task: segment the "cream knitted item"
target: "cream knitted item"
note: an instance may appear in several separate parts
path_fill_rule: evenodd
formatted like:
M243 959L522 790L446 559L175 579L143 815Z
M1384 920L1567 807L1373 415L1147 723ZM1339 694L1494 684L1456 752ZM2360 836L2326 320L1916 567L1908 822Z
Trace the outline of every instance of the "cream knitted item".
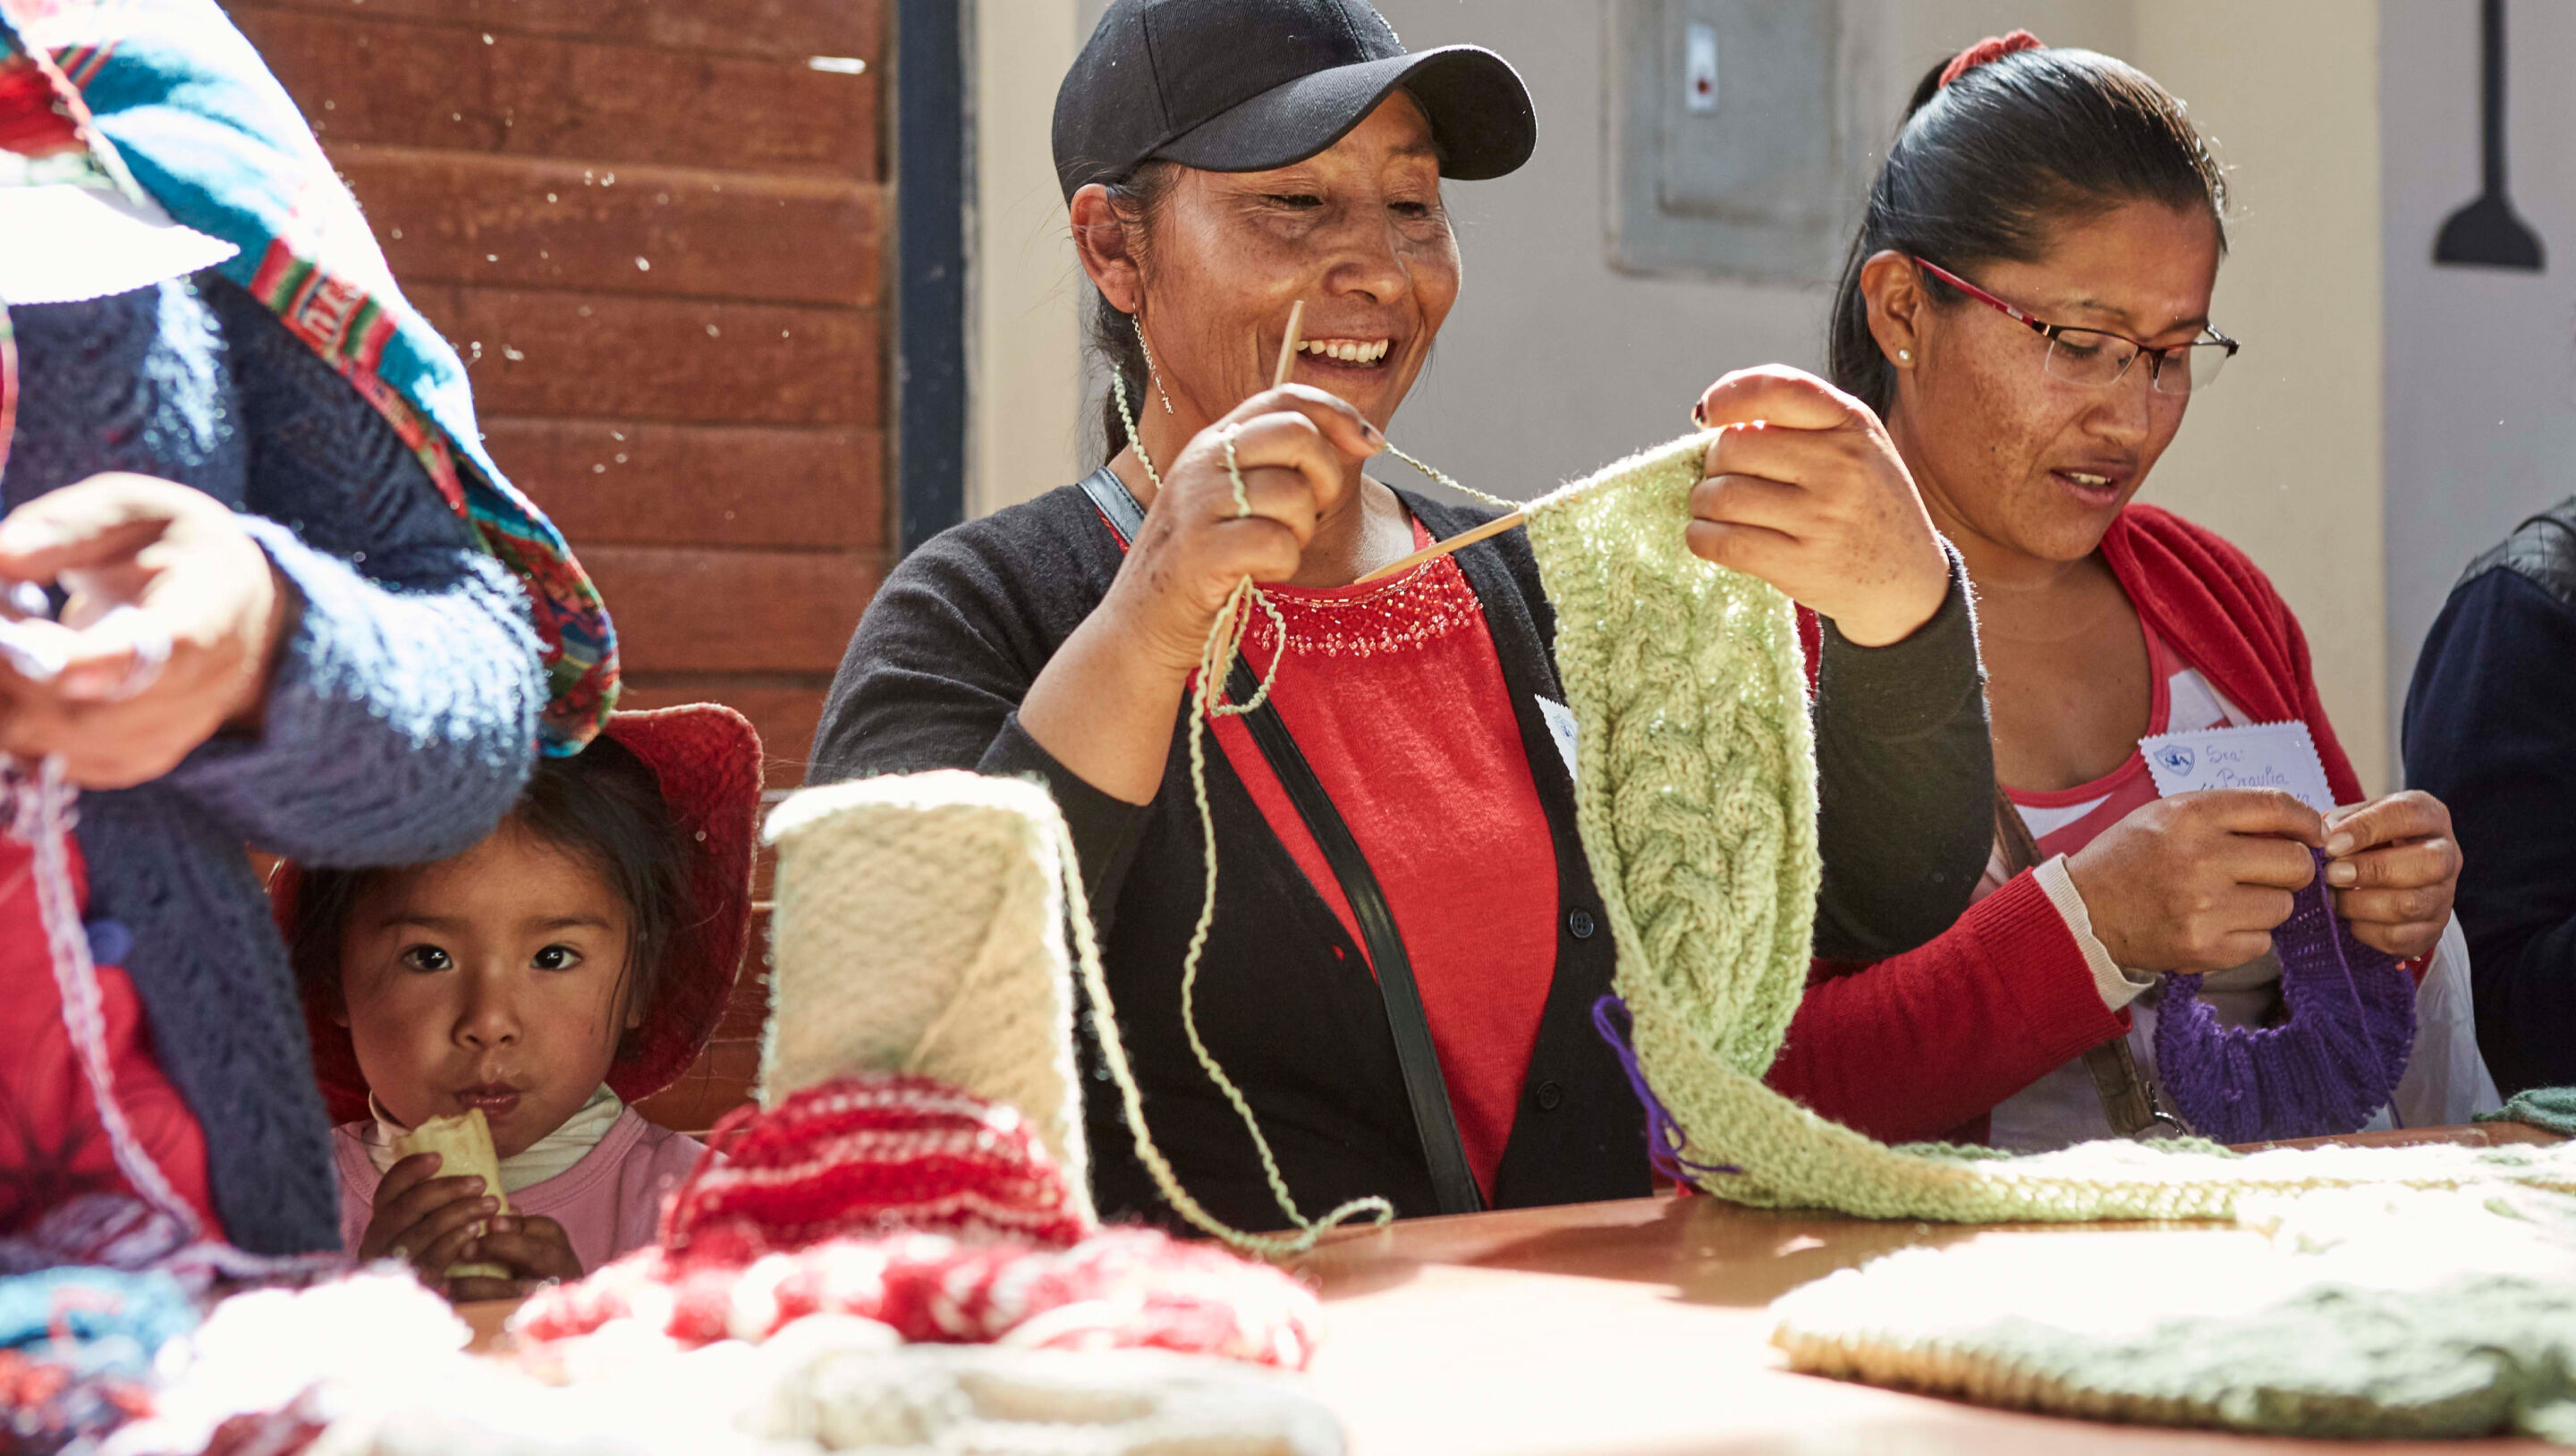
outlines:
M1626 460L1529 506L1529 537L1557 615L1556 652L1568 703L1579 723L1578 825L1618 947L1615 987L1633 1015L1635 1055L1654 1097L1688 1137L1677 1151L1707 1170L1694 1179L1709 1192L1747 1205L1824 1207L1869 1217L1984 1222L2226 1217L2246 1195L2378 1182L2438 1187L2508 1180L2576 1190L2576 1144L2554 1149L2435 1146L2232 1154L2212 1144L2101 1142L2029 1157L1934 1144L1892 1149L1791 1103L1762 1083L1805 988L1818 869L1812 746L1791 605L1768 585L1693 557L1684 536L1709 434L1698 434Z
M1031 783L944 771L864 780L797 792L771 813L763 837L778 850L771 929L771 1015L763 1048L761 1099L769 1107L801 1088L845 1072L893 1072L933 1078L1018 1110L1067 1174L1082 1219L1089 1222L1088 1166L1073 1049L1073 999L1063 937L1067 856L1061 819L1045 790Z

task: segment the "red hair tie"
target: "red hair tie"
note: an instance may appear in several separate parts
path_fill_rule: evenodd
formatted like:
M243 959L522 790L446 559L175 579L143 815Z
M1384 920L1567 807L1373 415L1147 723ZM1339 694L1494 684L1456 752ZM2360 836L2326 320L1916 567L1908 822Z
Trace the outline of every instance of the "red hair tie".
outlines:
M2027 30L2017 29L2005 35L1985 38L1958 54L1940 73L1939 88L1945 88L1963 74L1977 67L2021 51L2046 48L2043 42Z

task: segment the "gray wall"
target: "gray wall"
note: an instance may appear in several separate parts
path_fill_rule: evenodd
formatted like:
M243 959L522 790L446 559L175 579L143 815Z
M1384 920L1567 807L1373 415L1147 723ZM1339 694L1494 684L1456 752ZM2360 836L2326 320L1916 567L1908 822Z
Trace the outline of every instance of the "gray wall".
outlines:
M2383 6L2382 140L2384 205L2386 544L2389 705L2393 725L2423 637L2462 567L2529 513L2576 492L2576 86L2576 7L2561 0L2517 0L2509 6L2508 150L2513 203L2548 248L2548 270L2540 275L2432 266L2432 242L2444 218L2479 192L2477 3L2473 0L2404 0Z

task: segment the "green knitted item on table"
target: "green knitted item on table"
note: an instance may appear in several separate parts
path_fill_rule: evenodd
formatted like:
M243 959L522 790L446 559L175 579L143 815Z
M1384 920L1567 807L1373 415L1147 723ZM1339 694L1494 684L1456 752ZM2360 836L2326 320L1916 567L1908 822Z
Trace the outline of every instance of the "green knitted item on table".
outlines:
M2499 1109L2474 1115L2476 1121L2515 1121L2567 1136L2576 1137L2576 1087L2533 1088L2519 1093Z
M2576 1285L2565 1237L2576 1200L2532 1190L2490 1189L2447 1193L2325 1194L2286 1203L2245 1231L1999 1234L1944 1248L1910 1249L1814 1282L1775 1301L1773 1341L1796 1371L2059 1415L2272 1434L2357 1439L2465 1438L2513 1433L2576 1441Z
M1818 869L1814 757L1793 607L1769 585L1694 557L1684 545L1689 505L1712 434L1695 434L1613 465L1528 506L1528 534L1557 618L1555 649L1566 696L1578 723L1577 823L1617 946L1616 989L1633 1016L1633 1048L1654 1094L1687 1134L1686 1158L1735 1169L1698 1178L1705 1191L1746 1205L1823 1207L1866 1217L1996 1222L2229 1217L2246 1195L2387 1182L2440 1188L2500 1179L2576 1191L2576 1147L2322 1149L2237 1155L2206 1141L2101 1142L2029 1157L1945 1145L1886 1146L1801 1108L1762 1084L1806 986Z

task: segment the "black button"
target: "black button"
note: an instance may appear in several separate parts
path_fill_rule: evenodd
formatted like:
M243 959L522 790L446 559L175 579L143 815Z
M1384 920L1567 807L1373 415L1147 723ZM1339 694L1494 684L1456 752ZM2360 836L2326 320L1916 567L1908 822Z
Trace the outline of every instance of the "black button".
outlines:
M1539 1108L1544 1111L1552 1111L1559 1107L1563 1100L1563 1090L1560 1084L1552 1080L1541 1083L1537 1090L1535 1099Z
M1569 914L1567 921L1569 931L1576 939L1589 939L1593 934L1596 927L1594 918L1588 911L1577 909Z

